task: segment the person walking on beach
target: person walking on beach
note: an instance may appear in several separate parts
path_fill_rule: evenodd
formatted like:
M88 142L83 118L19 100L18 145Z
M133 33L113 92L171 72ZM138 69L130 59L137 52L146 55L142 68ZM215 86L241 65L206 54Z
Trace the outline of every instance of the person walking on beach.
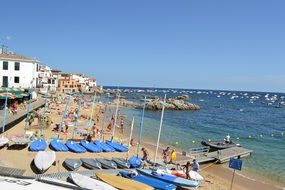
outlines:
M108 130L111 131L113 127L114 123L114 117L113 114L110 122L107 127Z
M148 160L149 154L149 152L144 148L143 148L140 150L144 153L143 154L142 160L144 161Z
M149 155L148 151L144 148L141 149L143 153L142 162L142 168L144 169L147 165Z
M196 172L198 172L198 171L200 167L200 166L196 159L193 159L193 163L191 165L192 170Z
M189 173L191 169L191 165L189 160L184 167L183 170L184 171L186 175L186 179L190 179L190 177Z
M168 146L167 148L163 150L163 161L166 165L168 163L168 159L169 153L170 148Z

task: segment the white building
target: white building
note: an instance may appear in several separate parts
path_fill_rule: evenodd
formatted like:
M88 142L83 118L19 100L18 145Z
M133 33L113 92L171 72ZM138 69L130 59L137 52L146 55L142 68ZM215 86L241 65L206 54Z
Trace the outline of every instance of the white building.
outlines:
M11 52L7 52L2 49L0 51L0 86L3 87L27 88L34 88L37 86L38 82L38 61L34 59L26 57L22 55L16 54Z
M40 64L39 67L38 75L39 79L39 82L37 86L37 87L41 89L39 90L43 93L50 92L55 92L57 90L58 84L58 76L53 73L51 68L47 66L43 65Z

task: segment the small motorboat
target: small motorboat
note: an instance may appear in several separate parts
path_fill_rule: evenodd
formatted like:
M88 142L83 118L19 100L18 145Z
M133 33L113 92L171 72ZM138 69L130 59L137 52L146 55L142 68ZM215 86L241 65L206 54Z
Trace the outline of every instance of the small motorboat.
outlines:
M97 158L96 160L101 163L102 167L102 168L107 169L117 169L117 164L113 161L107 159Z
M64 161L64 165L69 169L72 171L78 170L78 168L82 165L82 161L79 159L68 159L68 158Z
M116 163L119 168L126 169L130 168L130 163L128 162L129 161L123 158L112 158L112 162L113 161Z
M238 144L236 144L232 141L231 141L228 143L224 141L201 141L201 144L205 146L207 146L211 149L209 150L212 151L224 149L234 147L241 146Z
M102 166L100 162L94 159L86 158L81 158L81 160L83 164L83 166L89 169L102 169Z

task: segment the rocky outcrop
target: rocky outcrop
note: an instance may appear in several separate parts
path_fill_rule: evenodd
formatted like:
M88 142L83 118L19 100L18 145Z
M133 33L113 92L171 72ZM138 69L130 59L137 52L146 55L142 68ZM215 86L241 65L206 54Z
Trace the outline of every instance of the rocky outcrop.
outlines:
M188 102L184 100L185 98L189 99L189 97L185 97L181 98L182 97L177 97L175 98L171 98L167 99L165 106L165 109L168 110L200 110L200 108L199 106ZM146 109L149 110L161 110L163 107L163 100L159 98L155 98L157 99L149 99L147 100ZM143 108L143 104L138 103L131 101L123 99L120 99L120 105L122 106L134 108L139 109Z

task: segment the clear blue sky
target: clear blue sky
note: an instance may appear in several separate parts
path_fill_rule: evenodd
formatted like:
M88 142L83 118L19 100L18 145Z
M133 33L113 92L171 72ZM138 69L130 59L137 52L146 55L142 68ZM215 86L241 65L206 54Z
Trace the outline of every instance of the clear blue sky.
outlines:
M64 71L79 72L95 76L100 85L166 87L246 90L273 91L285 92L285 0L238 0L234 1L224 0L143 0L139 1L135 0L88 0L83 1L67 0L50 0L46 1L30 0L21 1L11 0L1 1L0 44L7 44L12 51L32 57L36 57L43 63Z

